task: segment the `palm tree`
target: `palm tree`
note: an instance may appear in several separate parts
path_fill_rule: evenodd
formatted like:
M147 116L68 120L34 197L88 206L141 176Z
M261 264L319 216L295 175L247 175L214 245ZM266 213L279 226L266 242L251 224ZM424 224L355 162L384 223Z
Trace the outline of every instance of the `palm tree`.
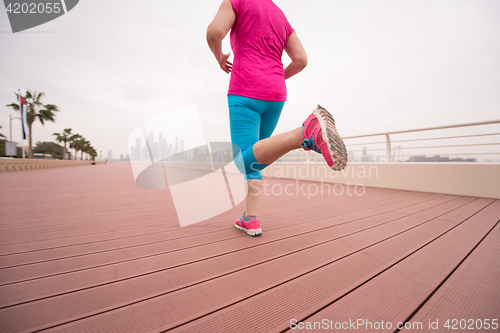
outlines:
M2 134L0 133L0 137L7 138ZM3 127L1 126L0 126L1 129Z
M80 138L79 138L74 141L73 142L73 147L75 150L75 158L76 160L76 155L78 151L81 151L81 160L83 160L83 151L85 147L88 142L80 134Z
M93 162L95 162L95 159L97 155L97 152L93 147L89 154L90 155Z
M45 94L44 92L40 92L27 90L24 98L27 104L27 121L29 129L29 138L28 157L31 158L33 157L32 133L32 126L36 119L38 118L40 122L44 125L45 121L55 122L55 112L59 112L58 106L51 104L43 104L41 100ZM18 102L14 102L5 106L13 108L16 111L20 111L20 108ZM19 94L15 93L17 100L19 102Z
M87 142L82 151L83 152L84 152L88 155L90 155L90 154L94 149L90 144L90 142ZM88 160L88 156L87 157Z
M80 149L79 139L80 140L84 138L79 134L75 134L70 137L70 148L75 149L75 160L77 160L77 153Z
M65 128L62 133L55 133L52 135L56 136L56 141L61 143L63 142L64 143L63 156L63 160L66 159L66 155L67 147L66 149L67 144L70 140L73 135L71 132L71 128Z
M81 154L81 160L83 160L83 154L88 152L90 149L91 148L92 148L89 141L85 140L84 139L82 143Z

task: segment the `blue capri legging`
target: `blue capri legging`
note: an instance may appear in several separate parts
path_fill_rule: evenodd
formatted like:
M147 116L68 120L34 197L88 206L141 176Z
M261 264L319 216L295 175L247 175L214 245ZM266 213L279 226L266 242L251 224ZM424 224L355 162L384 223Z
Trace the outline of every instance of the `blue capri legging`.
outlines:
M230 117L230 124L231 138L232 142L238 146L241 151L241 155L235 148L234 152L235 162L240 172L245 173L245 179L262 179L261 170L268 166L257 162L253 153L253 145L258 141L267 138L271 136L277 124L285 102L271 101L260 100L236 95L228 95L228 101Z

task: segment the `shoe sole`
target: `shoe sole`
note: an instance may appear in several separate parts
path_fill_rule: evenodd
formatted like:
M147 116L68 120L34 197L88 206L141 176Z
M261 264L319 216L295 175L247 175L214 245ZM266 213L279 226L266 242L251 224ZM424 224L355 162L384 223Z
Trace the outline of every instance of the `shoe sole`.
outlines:
M244 231L250 236L252 237L259 236L262 234L262 230L260 229L247 229L238 225L235 223L234 225L236 229Z
M348 159L348 154L344 143L337 131L335 126L335 122L333 117L325 108L320 105L319 104L313 112L319 122L321 126L322 132L322 136L325 143L327 143L328 150L332 159L333 163L331 168L336 171L341 171L346 167Z

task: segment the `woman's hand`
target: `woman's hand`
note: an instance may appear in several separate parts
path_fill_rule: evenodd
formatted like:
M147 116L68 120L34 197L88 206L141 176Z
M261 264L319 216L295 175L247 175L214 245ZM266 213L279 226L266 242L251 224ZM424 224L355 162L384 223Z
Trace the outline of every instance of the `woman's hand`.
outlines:
M285 80L293 76L303 70L306 66L308 61L306 52L302 44L295 31L288 37L288 39L285 48L286 52L292 61L285 69Z
M231 53L223 54L222 49L222 41L233 25L235 21L235 16L230 0L223 0L219 10L210 24L207 29L207 41L210 48L221 68L225 73L230 73L232 69L232 63L228 59Z
M231 54L230 52L226 54L222 54L222 56L218 61L220 66L223 71L229 74L231 72L232 68L232 62L228 61L228 57L229 58Z

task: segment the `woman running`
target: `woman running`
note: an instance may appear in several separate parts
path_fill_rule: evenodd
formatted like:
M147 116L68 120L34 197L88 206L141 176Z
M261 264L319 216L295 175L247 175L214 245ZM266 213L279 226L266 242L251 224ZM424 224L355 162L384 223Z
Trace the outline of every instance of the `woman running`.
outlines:
M343 142L336 130L334 120L328 111L319 105L300 127L271 137L278 121L286 99L286 87L285 80L302 71L307 66L307 55L296 33L281 10L270 0L224 0L207 30L207 42L221 69L227 73L231 73L228 94L231 140L241 151L235 152L235 162L247 181L246 211L234 224L237 229L245 231L249 236L257 236L263 233L257 216L260 197L262 176L260 171L288 152L300 148L315 151L322 154L330 167L334 170L341 170L347 165L347 152ZM234 64L227 60L231 53L223 54L222 49L222 41L230 30L231 49L234 53ZM283 49L291 59L291 63L284 69L281 61Z

